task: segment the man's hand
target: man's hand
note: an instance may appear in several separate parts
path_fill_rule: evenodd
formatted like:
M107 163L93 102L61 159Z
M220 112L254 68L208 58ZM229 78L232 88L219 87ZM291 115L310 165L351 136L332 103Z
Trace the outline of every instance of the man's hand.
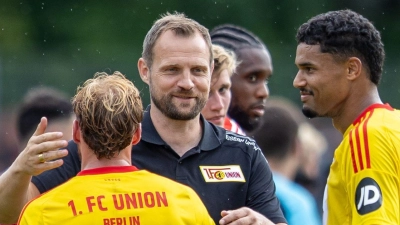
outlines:
M15 161L13 166L16 167L16 171L18 171L30 176L34 176L51 169L61 166L63 163L62 159L60 159L68 154L68 150L57 150L67 146L67 141L61 139L63 135L61 132L54 132L44 133L47 126L47 119L43 117L40 122L35 132L29 140L26 147L19 155Z
M261 214L247 207L243 207L235 210L222 211L221 214L222 218L219 222L220 225L269 225L273 225L275 224Z
M31 178L33 175L37 175L45 171L61 166L63 163L62 159L57 159L68 155L68 150L57 150L67 146L67 140L61 140L63 134L60 132L53 132L45 133L47 125L47 119L43 117L40 122L35 132L27 143L27 147L21 152L13 163L0 177L0 222L6 224L12 224L18 221L18 217L24 206L28 201L40 194L36 187L34 185L30 185Z

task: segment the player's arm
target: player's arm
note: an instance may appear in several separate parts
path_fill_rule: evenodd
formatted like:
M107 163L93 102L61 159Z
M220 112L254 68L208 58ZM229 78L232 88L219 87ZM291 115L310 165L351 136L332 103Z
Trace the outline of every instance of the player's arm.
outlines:
M389 133L385 133L380 130L368 129L368 147L363 145L357 146L355 150L360 157L355 157L353 164L348 173L351 179L348 186L350 195L349 195L352 211L352 224L398 224L400 217L398 210L400 207L400 200L399 191L400 181L398 176L399 172L399 159L398 154L400 141L398 137L394 137Z
M28 142L27 146L19 155L9 168L0 177L0 223L4 223L8 224L17 222L20 213L26 203L30 200L40 194L38 190L31 182L32 175L37 175L45 171L61 166L64 162L60 159L69 153L65 150L56 150L65 147L68 141L62 140L62 133L56 132L44 133L47 126L47 118L42 118L35 132Z
M363 171L354 178L352 182L353 184L349 201L352 203L352 216L353 220L352 224L397 224L400 219L398 212L400 206L399 201L399 192L398 188L400 184L398 179L398 177L383 171L377 170L366 170L368 171Z

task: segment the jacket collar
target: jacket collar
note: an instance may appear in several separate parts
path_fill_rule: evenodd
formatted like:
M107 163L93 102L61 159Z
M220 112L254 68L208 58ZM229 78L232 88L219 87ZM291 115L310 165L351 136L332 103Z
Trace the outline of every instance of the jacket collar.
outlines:
M202 138L198 146L200 150L207 151L212 150L216 148L221 145L221 144L225 138L226 131L222 128L218 127L211 123L205 120L201 114L200 116L200 120L203 126ZM143 119L142 124L142 136L141 140L150 143L158 145L167 145L167 143L161 138L159 134L155 128L150 115L151 104L145 110Z

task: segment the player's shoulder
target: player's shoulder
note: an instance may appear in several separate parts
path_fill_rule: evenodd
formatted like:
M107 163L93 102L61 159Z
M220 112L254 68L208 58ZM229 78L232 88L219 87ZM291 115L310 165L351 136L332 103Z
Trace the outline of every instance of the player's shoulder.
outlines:
M383 137L382 140L386 139L389 136L393 133L396 136L398 133L400 136L400 111L391 108L385 107L381 107L379 108L375 108L364 113L357 118L353 123L353 128L350 129L352 132L348 134L362 135L375 136L379 137L379 136Z
M374 110L370 113L365 116L365 122L368 127L368 128L372 130L385 128L390 127L398 127L399 130L400 128L400 112L399 110L390 108L391 109L383 108L379 108Z
M57 196L62 196L66 194L63 191L65 186L68 186L68 182L65 182L65 183L50 190L41 194L35 198L30 201L26 206L28 208L33 208L42 209L51 204L48 203L57 199Z
M386 132L393 132L399 134L400 132L400 111L395 109L392 111L387 110L382 113L382 117L381 126L383 126L384 127ZM379 124L375 125L379 127Z

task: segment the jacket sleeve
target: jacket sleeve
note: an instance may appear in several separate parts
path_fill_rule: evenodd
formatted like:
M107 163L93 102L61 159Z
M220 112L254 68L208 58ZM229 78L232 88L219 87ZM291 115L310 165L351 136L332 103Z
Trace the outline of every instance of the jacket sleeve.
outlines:
M36 186L41 194L63 183L73 177L77 175L77 174L81 169L81 163L80 158L78 152L77 145L73 141L69 141L67 148L68 152L67 156L63 158L64 164L57 168L50 170L46 171L39 175L32 178L31 182Z
M287 223L281 210L279 201L275 193L275 184L273 178L272 172L269 166L267 161L259 147L254 142L254 145L249 147L252 154L252 165L250 178L249 183L248 195L247 200L246 206L253 209L258 212L262 214L270 220L275 223Z

